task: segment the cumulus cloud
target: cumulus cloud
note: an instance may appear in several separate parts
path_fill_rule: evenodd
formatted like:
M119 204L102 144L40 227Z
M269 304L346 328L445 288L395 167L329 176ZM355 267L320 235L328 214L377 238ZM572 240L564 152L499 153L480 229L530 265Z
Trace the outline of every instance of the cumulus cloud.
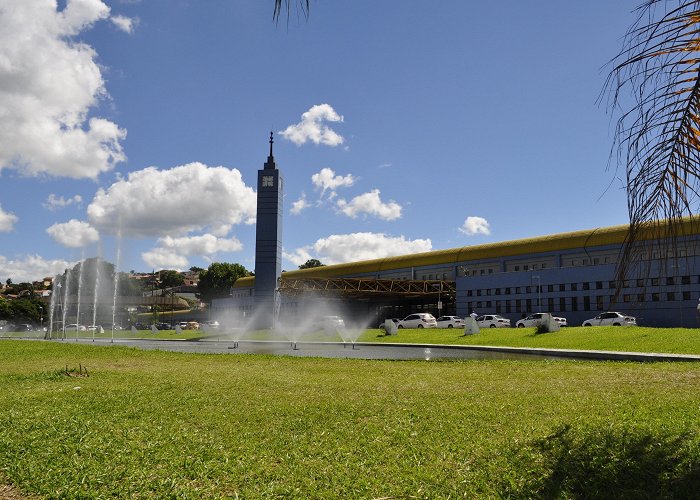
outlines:
M70 198L66 198L50 193L46 201L43 205L45 208L51 211L55 211L59 209L64 208L71 205L75 205L79 206L82 202L82 198L80 195L76 195Z
M12 260L4 256L0 255L0 276L3 281L9 278L16 283L37 281L46 277L52 277L64 272L64 270L71 267L75 264L64 260L47 260L40 256L36 255L28 255Z
M0 232L9 232L13 230L15 223L19 220L17 216L16 217L13 213L5 212L0 205Z
M100 99L107 95L102 75L96 60L97 54L89 45L71 39L99 21L108 18L111 10L100 0L67 0L66 7L59 12L55 1L39 0L23 0L0 7L0 132L0 169L15 169L27 176L45 175L75 178L96 178L100 173L108 171L125 158L120 141L125 138L126 132L111 121L98 117L87 118L89 112L94 111Z
M490 233L490 229L489 224L487 220L481 217L475 216L470 216L465 219L463 225L459 229L460 232L469 236L478 235L476 234L489 235Z
M131 34L133 31L137 22L136 19L120 15L115 15L110 18L110 21L119 29L127 33Z
M358 215L363 214L372 215L384 220L394 220L401 217L402 206L392 200L387 203L382 202L380 198L380 192L377 188L371 191L355 197L349 202L343 199L338 200L337 205L341 212L352 218L357 218Z
M163 171L153 167L129 173L128 178L118 180L106 190L100 188L87 209L89 221L101 231L131 237L182 236L194 231L205 231L221 236L233 225L242 223L251 224L255 222L256 212L256 195L253 189L245 184L239 171L222 167L209 167L200 163L192 163Z
M341 235L333 235L318 240L312 245L299 248L292 252L285 252L283 256L296 265L300 265L312 258L316 258L325 264L334 264L381 258L430 251L432 247L431 239L422 239L410 240L402 236L393 237L382 233L361 232Z
M167 267L181 269L187 266L187 256L196 255L208 256L220 252L229 252L241 250L243 246L239 240L234 237L230 238L218 238L210 233L204 235L175 238L168 236L158 240L159 246L147 252L142 253L142 258L150 267L159 269Z
M298 215L305 209L309 207L309 203L307 202L306 197L304 193L302 193L301 197L296 201L292 203L292 207L290 211L293 215Z
M313 184L317 189L321 189L321 196L323 196L328 189L333 193L338 187L349 187L353 185L356 180L351 174L347 174L346 176L336 175L333 169L327 168L323 168L320 172L313 174L311 178Z
M325 122L343 122L344 118L340 115L328 104L313 105L308 111L302 114L300 122L294 125L290 125L284 130L279 132L283 137L298 145L304 144L308 141L318 144L322 144L334 147L344 143L344 138L322 123Z
M73 219L65 223L58 223L51 226L45 231L57 242L62 245L69 248L79 248L84 247L99 240L99 235L98 231L86 222Z

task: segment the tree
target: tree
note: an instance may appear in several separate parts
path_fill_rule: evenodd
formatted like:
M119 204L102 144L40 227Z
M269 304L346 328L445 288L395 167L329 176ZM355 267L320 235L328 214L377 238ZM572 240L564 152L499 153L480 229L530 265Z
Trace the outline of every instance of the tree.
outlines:
M163 290L167 288L171 288L182 285L184 282L184 278L178 271L170 270L164 270L159 272L160 288Z
M251 275L243 266L237 263L212 263L207 270L200 273L200 277L197 286L197 296L206 303L210 304L213 299L223 297L229 296L231 288L238 278Z
M326 265L322 263L317 259L309 259L303 264L299 266L299 269L304 269L320 267L324 267Z
M200 273L205 270L203 268L195 266L193 266L188 269L192 272L199 273Z
M638 9L638 17L626 34L622 50L612 62L612 68L605 87L610 109L621 112L616 127L614 149L618 166L625 171L630 228L618 266L618 283L622 283L633 265L641 261L652 262L644 254L653 255L656 246L667 243L675 256L682 219L697 211L700 182L700 43L700 0L680 0L676 3L665 0L645 0Z

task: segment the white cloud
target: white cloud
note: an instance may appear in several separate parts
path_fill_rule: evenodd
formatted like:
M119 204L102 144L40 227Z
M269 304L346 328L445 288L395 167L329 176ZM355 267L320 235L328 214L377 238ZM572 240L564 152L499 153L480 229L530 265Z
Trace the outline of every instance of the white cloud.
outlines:
M72 267L75 264L62 260L47 260L35 254L22 257L15 260L9 260L7 257L0 255L0 279L4 282L8 277L15 283L36 281L48 277L52 277L64 272L68 268Z
M331 190L332 196L335 190L340 187L349 187L353 185L356 180L351 174L347 174L346 176L336 175L334 171L329 168L323 168L320 172L313 174L311 178L313 184L316 188L321 189L321 196L323 196L327 190Z
M129 173L127 179L120 179L106 190L100 188L87 209L88 217L93 226L104 232L130 237L181 236L191 232L205 230L221 237L233 225L242 223L253 224L256 216L256 194L251 187L246 186L239 171L222 167L209 167L200 163L191 163L164 171L153 167Z
M298 215L305 209L309 207L309 203L307 202L306 197L304 193L302 193L301 197L296 201L292 203L292 207L290 211L293 215Z
M15 223L19 220L17 216L16 217L13 213L5 212L0 205L0 232L9 232L13 230Z
M163 248L155 248L147 252L142 253L143 260L153 269L168 269L181 270L186 268L188 264L187 258L174 250Z
M81 248L86 246L99 240L99 235L98 231L86 222L73 219L65 223L58 223L51 226L45 231L57 242L62 245L69 248Z
M159 246L147 252L142 253L143 260L152 268L161 268L168 267L180 269L185 268L187 264L186 257L191 255L208 256L220 252L240 251L243 247L240 241L234 237L228 239L224 238L218 238L210 233L205 235L174 238L167 236L158 240Z
M311 258L317 258L326 265L381 258L393 256L431 251L432 247L431 239L423 239L409 240L402 236L394 237L381 233L362 232L342 235L334 235L317 240L313 245L299 248L290 253L285 252L282 256L298 266ZM315 252L315 257L311 255L311 251Z
M82 198L80 195L76 195L70 198L66 198L50 193L46 201L43 205L46 208L51 211L55 211L61 208L64 208L71 205L75 205L79 206L82 202Z
M459 231L469 236L472 236L477 234L488 235L490 234L490 229L489 224L487 220L481 217L474 216L470 216L465 219L463 225L459 229Z
M137 23L136 19L120 15L117 15L110 17L110 21L119 29L127 33L131 34L133 31Z
M283 257L293 263L294 265L299 266L305 263L309 260L313 258L309 251L312 247L301 247L290 253L283 251Z
M308 111L302 114L300 122L295 125L290 125L283 131L279 132L283 137L298 145L304 144L308 141L318 144L322 144L334 147L344 143L344 138L335 132L327 126L323 124L324 121L331 122L343 122L344 117L340 115L328 104L313 105Z
M78 178L96 178L100 173L108 171L126 159L120 143L127 134L114 123L99 117L87 118L88 114L94 111L100 99L107 95L102 75L96 60L97 54L89 45L71 39L98 21L108 18L111 9L100 0L68 0L65 8L58 12L55 0L24 0L17 2L2 0L0 10L0 116L0 169L15 169L27 176L45 175Z
M352 218L356 218L360 214L367 214L372 215L384 220L394 220L401 217L402 207L397 203L393 201L386 203L382 202L380 198L380 192L377 188L371 191L355 197L349 202L342 199L338 200L337 204L339 209L346 215Z

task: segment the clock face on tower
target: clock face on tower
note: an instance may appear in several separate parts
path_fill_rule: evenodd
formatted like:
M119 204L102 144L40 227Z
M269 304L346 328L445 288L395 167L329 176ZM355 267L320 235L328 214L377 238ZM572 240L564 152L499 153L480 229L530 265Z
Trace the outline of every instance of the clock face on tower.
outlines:
M273 187L274 185L274 177L272 176L262 176L262 187Z

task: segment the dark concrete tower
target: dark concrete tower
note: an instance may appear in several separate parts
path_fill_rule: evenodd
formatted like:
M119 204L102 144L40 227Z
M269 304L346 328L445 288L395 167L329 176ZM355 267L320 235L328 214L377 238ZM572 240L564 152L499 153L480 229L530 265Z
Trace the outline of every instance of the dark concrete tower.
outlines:
M255 288L254 295L256 316L258 317L257 328L269 328L273 326L275 303L275 290L278 286L278 280L281 275L282 228L283 179L280 171L276 167L273 155L273 133L271 132L269 141L270 145L269 155L263 169L258 170L257 191L256 253L255 258Z

